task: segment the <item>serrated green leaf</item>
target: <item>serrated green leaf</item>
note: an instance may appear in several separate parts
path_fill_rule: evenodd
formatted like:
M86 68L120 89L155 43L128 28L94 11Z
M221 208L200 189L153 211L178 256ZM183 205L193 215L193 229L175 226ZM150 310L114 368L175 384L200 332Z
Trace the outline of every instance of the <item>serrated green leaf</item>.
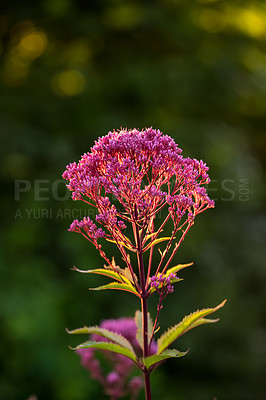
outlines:
M141 348L143 349L143 342L142 317L142 312L138 310L137 310L135 314L135 321L137 328L136 338ZM148 340L149 342L152 334L153 326L153 321L150 315L150 313L148 313Z
M143 252L147 251L150 247L154 246L159 243L164 241L169 240L172 238L170 237L163 237L159 238L155 240L150 242L143 250Z
M122 283L124 282L118 272L115 272L114 270L106 268L101 268L90 270L81 270L75 267L74 266L74 270L75 270L82 273L95 274L102 275L115 279L120 282Z
M184 356L188 353L188 351L184 352L181 352L175 349L168 349L159 354L155 354L153 355L142 359L143 364L145 365L147 369L148 369L165 360L171 358L178 358Z
M126 284L117 282L113 282L111 283L94 288L90 288L90 290L98 291L103 290L114 289L118 290L125 291L132 293L139 297L140 297L139 293L137 291L131 284Z
M121 346L126 348L132 352L134 354L135 354L132 346L130 342L123 336L119 334L97 326L89 327L85 327L77 329L70 331L66 331L70 334L96 334L100 336L104 337Z
M202 318L200 319L195 322L188 328L187 328L185 333L194 328L201 325L211 323L215 323L219 321L220 320L219 318L215 319L210 319Z
M201 325L205 323L209 323L211 320L204 319L204 317L214 312L223 307L226 301L226 300L214 308L209 308L197 311L189 315L184 317L184 318L181 322L164 332L158 340L158 354L162 353L165 349L179 337L183 334L189 330L197 326ZM202 320L201 322L197 324L197 320Z
M190 266L194 264L193 263L189 263L187 264L179 264L167 270L167 271L164 276L167 277L172 273L174 274L180 270L182 269Z
M74 350L90 348L94 348L99 349L111 351L125 356L133 361L137 363L136 356L128 349L117 344L109 342L108 342L87 341L80 345L72 349Z

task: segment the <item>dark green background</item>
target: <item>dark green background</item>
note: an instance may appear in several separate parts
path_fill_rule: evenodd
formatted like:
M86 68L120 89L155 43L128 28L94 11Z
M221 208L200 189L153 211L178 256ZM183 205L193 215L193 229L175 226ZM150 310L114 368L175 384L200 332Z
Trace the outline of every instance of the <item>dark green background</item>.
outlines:
M93 247L80 236L66 231L73 219L85 216L85 204L70 199L60 177L67 163L75 161L93 145L94 140L115 128L153 126L172 136L184 151L184 155L202 159L210 166L211 186L210 196L216 199L216 208L199 216L175 259L176 263L194 261L194 267L181 273L185 279L167 299L162 315L162 330L198 307L215 306L226 297L229 301L219 313L221 320L217 325L203 327L191 332L175 345L180 350L191 349L185 358L166 362L153 374L153 399L204 400L250 400L266 398L265 374L266 364L265 240L266 236L265 193L266 118L266 9L264 1L165 0L157 1L114 1L51 0L35 1L5 1L0 10L1 95L0 100L2 238L1 242L0 341L1 356L0 397L4 400L27 400L33 393L41 400L79 400L105 398L98 383L89 379L86 371L80 367L78 357L67 348L76 341L65 333L65 329L96 323L105 318L133 315L139 303L126 293L92 293L87 288L103 281L71 271L72 264L84 269L102 266L102 261Z

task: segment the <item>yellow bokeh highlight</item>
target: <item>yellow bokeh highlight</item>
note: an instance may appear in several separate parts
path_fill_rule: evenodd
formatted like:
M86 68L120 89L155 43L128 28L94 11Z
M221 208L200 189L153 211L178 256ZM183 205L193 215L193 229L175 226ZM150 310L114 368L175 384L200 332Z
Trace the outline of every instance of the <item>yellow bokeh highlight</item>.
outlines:
M16 47L14 47L10 52L4 64L2 73L4 82L10 86L18 86L22 85L25 81L28 75L29 63L29 61L21 57Z
M254 38L261 38L266 37L266 9L261 7L261 8L252 6L248 8L232 7L227 7L226 11L227 17L228 22L234 27L240 31Z
M72 96L76 96L82 93L84 89L85 85L85 79L81 72L77 70L71 69L69 69L61 72L54 76L53 80L52 81L52 86L56 94L63 96L69 97Z
M2 72L4 82L8 85L13 87L22 85L25 81L28 75L28 65L22 65L24 64L19 65L16 61L14 64L13 60L11 60L7 63L6 63L3 69L3 74Z
M245 9L247 10L242 10L236 18L236 23L240 30L242 30L247 33L251 36L256 38L265 35L266 31L266 22L265 18L266 16L264 12L264 16L259 10L253 9Z
M199 14L198 18L198 22L201 27L205 30L213 33L217 33L223 30L226 24L226 21L223 14L218 11L211 9L205 9Z
M9 48L3 64L2 75L5 83L10 86L20 86L24 83L28 76L30 66L32 62L43 54L47 47L48 42L46 34L41 30L36 28L31 21L23 21L16 25L15 25L11 31L11 36L9 44Z
M205 8L202 10L197 10L194 14L194 20L196 24L206 31L214 33L219 33L219 32L229 28L237 30L247 35L256 39L266 39L266 4L265 7L254 2L254 4L249 6L245 5L239 7L228 5L224 6L222 5L219 10L211 8ZM212 3L214 0L197 0L201 3L205 4Z
M18 45L18 48L21 54L21 56L27 59L32 60L41 56L46 49L47 45L47 38L45 34L41 31L31 31L24 33Z

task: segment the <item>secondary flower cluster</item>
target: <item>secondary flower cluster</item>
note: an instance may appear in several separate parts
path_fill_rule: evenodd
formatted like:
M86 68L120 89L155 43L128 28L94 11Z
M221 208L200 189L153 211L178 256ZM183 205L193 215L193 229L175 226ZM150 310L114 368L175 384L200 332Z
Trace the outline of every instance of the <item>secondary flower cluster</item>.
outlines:
M156 289L157 292L161 294L166 295L173 292L174 290L173 284L172 286L171 283L171 279L179 279L172 273L170 273L169 276L165 277L161 275L157 276L152 276L150 280L150 286Z
M68 231L72 231L80 233L82 232L81 230L82 228L85 234L86 234L88 239L93 242L99 238L105 236L105 232L101 228L97 228L97 227L89 217L84 217L82 221L77 220L77 219L73 221Z
M99 350L110 364L113 369L106 374L105 375L97 358L97 351L91 348L76 350L81 359L81 364L89 371L92 378L99 381L104 388L106 394L110 396L114 400L122 397L131 392L131 399L137 399L139 391L143 385L143 380L138 375L134 376L134 370L135 364L129 359L122 355L114 353ZM121 318L117 319L103 320L99 327L122 335L131 343L136 353L141 354L141 349L136 338L137 327L134 318ZM89 339L96 341L106 341L108 340L98 335L93 334ZM152 341L151 348L151 354L155 354L157 349L156 341Z

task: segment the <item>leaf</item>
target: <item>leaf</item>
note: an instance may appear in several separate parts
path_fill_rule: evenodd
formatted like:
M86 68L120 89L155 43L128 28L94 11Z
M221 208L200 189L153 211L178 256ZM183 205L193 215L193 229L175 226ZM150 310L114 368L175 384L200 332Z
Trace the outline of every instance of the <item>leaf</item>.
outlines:
M185 333L194 328L201 325L211 323L215 323L219 321L220 320L219 318L215 319L210 319L202 318L198 320L194 323L188 328L188 330L187 328Z
M136 338L141 348L143 349L143 333L142 326L142 312L138 310L137 310L135 314L135 321L137 328ZM150 315L150 313L148 313L148 340L149 342L152 334L153 327L153 323L154 324L152 319Z
M127 267L124 269L117 266L116 268L119 273L123 275L123 279L124 279L129 283L134 283L134 281L131 275L131 273L128 267ZM136 283L138 280L136 275L134 273L135 279Z
M159 243L164 241L169 240L172 238L170 237L163 237L159 238L155 240L150 242L143 250L143 252L147 251L150 247L154 246Z
M145 238L144 236L143 244L147 242L146 241L150 239L159 233L157 232L159 231L151 233L150 234L146 234Z
M182 269L193 265L193 263L189 263L187 264L179 264L167 270L167 271L164 276L166 277L170 275L171 273L175 274L177 272Z
M183 278L171 278L170 281L171 284L177 283L178 282L183 281Z
M147 234L145 237L145 241L149 240L151 238L157 234L158 232L159 231L155 232L154 232L150 234Z
M188 351L184 352L181 352L175 349L168 349L159 354L155 354L153 355L142 359L143 364L145 365L147 369L148 369L163 361L170 358L178 358L184 356L188 353Z
M115 264L115 261L113 256L111 263L114 270L120 274L124 275L123 276L123 279L127 281L129 283L134 283L134 281L132 277L130 269L128 267L124 268L124 269ZM131 255L127 254L127 260L124 261L129 262L127 263L131 264L130 260L130 256ZM136 283L138 280L136 275L134 273L135 281ZM104 267L110 269L110 267L106 266Z
M81 270L75 267L72 268L77 271L83 273L95 274L107 276L116 280L122 283L124 282L118 272L115 272L114 270L106 268L97 269L89 270Z
M121 283L117 282L113 282L111 283L94 288L90 288L90 290L98 291L103 290L113 289L125 291L132 293L139 297L141 297L140 296L136 289L130 284Z
M137 363L136 357L134 353L133 353L127 348L126 348L114 343L106 342L88 341L76 347L72 349L74 350L90 348L94 348L111 351L125 356L130 359L136 363Z
M111 243L118 244L126 248L131 251L136 252L137 250L132 244L128 238L127 239L127 243L120 241L113 240L106 238L107 241Z
M70 334L96 334L100 336L104 337L121 346L126 348L132 352L134 354L135 354L132 346L130 342L123 336L119 334L97 326L89 327L85 327L77 329L70 331L66 331Z
M185 316L183 320L179 323L171 328L168 329L168 331L164 332L158 340L158 354L162 353L165 349L179 337L186 332L191 329L197 326L207 323L212 322L216 322L216 321L204 319L204 317L214 312L223 307L226 301L226 300L214 308L209 308L197 311L187 316Z
M113 268L112 268L108 266L104 265L104 268L100 268L91 270L81 270L77 268L74 265L73 269L76 271L83 273L88 273L102 275L115 279L119 282L121 283L125 283L129 284L134 283L129 269L127 266L125 269L121 268L115 264L114 260L112 260L112 262ZM135 275L136 283L137 281L137 276Z

